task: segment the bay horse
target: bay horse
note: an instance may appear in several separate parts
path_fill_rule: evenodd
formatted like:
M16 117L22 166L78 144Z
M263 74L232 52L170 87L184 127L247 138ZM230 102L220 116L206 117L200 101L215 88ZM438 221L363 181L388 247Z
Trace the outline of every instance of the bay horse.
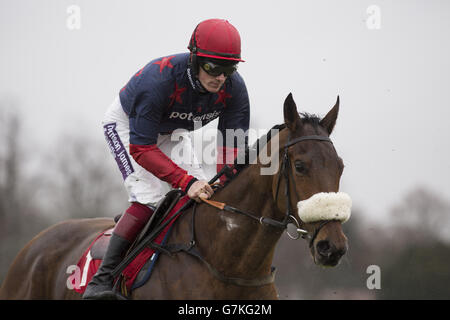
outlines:
M309 239L311 256L316 264L326 266L336 266L348 248L347 239L343 232L339 208L331 206L333 212L324 212L331 207L318 205L323 197L305 214L299 214L303 209L300 204L322 194L338 194L340 180L344 166L329 137L335 125L339 108L339 96L334 106L323 119L306 114L300 117L291 93L284 101L284 122L277 134L279 146L269 157L282 163L274 175L261 175L261 169L268 166L257 159L254 163L246 166L226 186L215 193L211 200L232 205L234 210L219 209L205 203L196 205L195 218L195 251L201 253L202 260L183 251L172 255L161 254L150 279L145 285L132 291L131 299L278 299L278 294L274 282L272 262L276 245L288 222L293 223L298 233ZM80 299L81 295L67 287L67 266L76 265L82 254L99 233L114 226L113 220L105 218L65 221L50 227L33 238L19 253L13 262L0 290L0 299ZM168 244L189 243L192 236L193 210L187 210L173 225ZM274 137L263 146L268 152Z

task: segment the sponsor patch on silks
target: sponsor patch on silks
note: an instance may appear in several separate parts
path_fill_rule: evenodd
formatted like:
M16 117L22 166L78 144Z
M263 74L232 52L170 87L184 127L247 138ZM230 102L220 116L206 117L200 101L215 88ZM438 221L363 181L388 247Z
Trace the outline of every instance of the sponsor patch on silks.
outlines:
M104 125L104 132L105 138L111 151L122 174L124 181L132 172L133 174L134 170L127 152L116 130L116 123L112 123Z
M350 197L347 193L341 192L333 193L335 192L324 192L315 194L308 199L298 202L297 206L298 208L298 213L301 220L306 223L315 222L325 220L335 220L340 221L343 223L347 221L350 217L351 213L352 201Z

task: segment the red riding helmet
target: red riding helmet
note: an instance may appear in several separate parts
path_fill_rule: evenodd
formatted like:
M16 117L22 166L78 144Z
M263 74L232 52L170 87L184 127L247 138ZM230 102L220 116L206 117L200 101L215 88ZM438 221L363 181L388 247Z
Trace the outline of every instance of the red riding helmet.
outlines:
M209 19L199 23L195 29L191 37L188 48L194 56L225 60L229 60L239 62L245 62L241 58L241 40L237 29L226 20L218 19Z

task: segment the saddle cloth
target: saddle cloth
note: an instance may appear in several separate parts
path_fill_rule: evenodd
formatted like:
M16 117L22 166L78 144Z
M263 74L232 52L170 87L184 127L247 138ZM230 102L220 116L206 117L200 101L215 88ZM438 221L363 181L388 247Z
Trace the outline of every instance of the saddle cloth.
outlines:
M77 292L83 294L88 284L97 271L102 261L104 255L106 251L113 228L101 232L85 251L79 260L77 268L81 274L79 278L82 279L76 284L76 277L72 277L72 288ZM135 258L122 272L122 291L128 295L133 290L145 284L150 277L151 273L160 253L147 246ZM178 219L175 218L163 229L152 242L161 245L165 244L170 234L170 230L173 224ZM166 217L162 223L171 218L178 210L189 199L186 195L176 204Z

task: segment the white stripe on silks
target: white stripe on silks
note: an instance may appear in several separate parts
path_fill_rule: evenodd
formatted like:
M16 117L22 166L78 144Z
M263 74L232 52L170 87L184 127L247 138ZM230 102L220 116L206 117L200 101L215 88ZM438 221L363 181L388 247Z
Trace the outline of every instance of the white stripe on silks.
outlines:
M312 195L309 199L301 201L297 203L299 218L306 223L315 222L323 220L337 220L343 223L347 221L350 217L351 213L352 200L348 194L343 192L323 192Z

